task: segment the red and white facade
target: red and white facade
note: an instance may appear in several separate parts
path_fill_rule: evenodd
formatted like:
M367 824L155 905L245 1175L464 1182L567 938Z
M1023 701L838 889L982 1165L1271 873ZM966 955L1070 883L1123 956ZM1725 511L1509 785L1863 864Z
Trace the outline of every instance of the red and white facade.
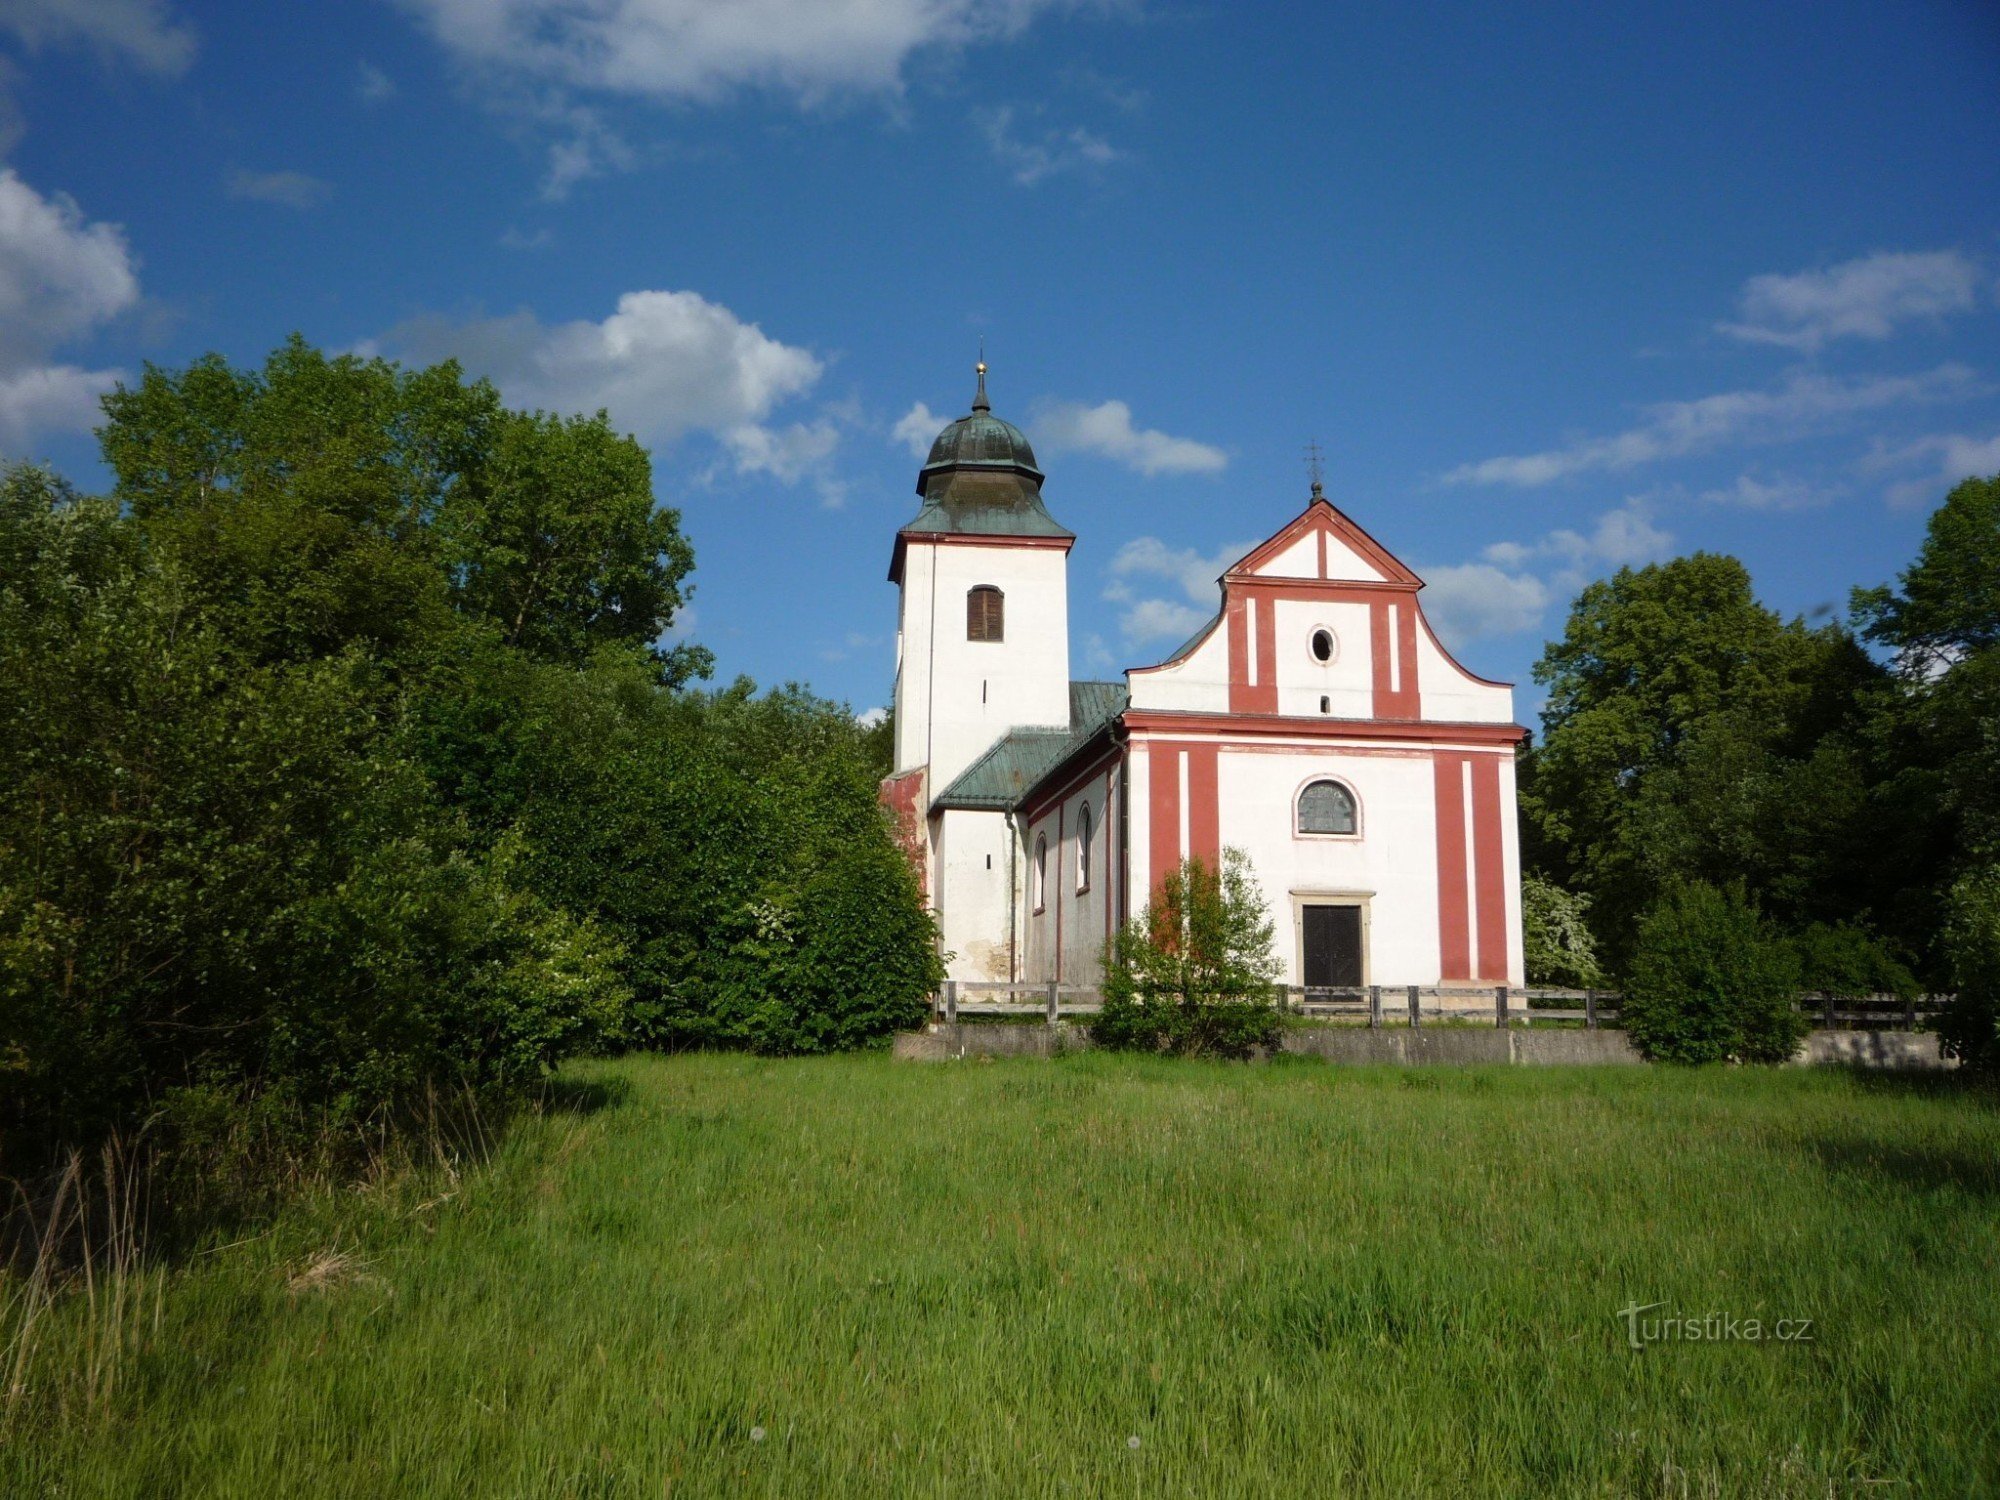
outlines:
M963 588L1024 586L1023 606L1064 586L1068 547L1035 542L1013 559L1005 539L930 537L924 565L896 569L904 593L897 701L898 773L885 784L941 922L949 972L958 979L1093 984L1107 933L1141 909L1164 875L1192 855L1214 864L1228 847L1247 853L1276 930L1283 982L1482 987L1523 982L1514 752L1524 732L1514 721L1511 686L1471 675L1443 648L1423 615L1420 579L1314 489L1309 507L1221 576L1219 609L1210 626L1168 661L1126 671L1123 709L1053 740L1059 689L1067 690L1067 645L1041 641L1025 620L1026 651L1017 659L1000 642L964 640ZM1013 732L1009 743L1045 747L1045 766L1026 756L1033 777L1000 807L955 805L948 789L980 752ZM1328 781L1347 794L1352 831L1302 832L1301 795ZM1021 724L972 719L973 695L989 701L1033 701L1035 717ZM1346 946L1330 972L1323 937L1309 963L1309 932L1332 932ZM922 745L948 749L949 766L921 759ZM919 540L905 535L898 554L915 562ZM949 725L926 720L954 696ZM1019 680L1040 670L1054 677L1044 685Z

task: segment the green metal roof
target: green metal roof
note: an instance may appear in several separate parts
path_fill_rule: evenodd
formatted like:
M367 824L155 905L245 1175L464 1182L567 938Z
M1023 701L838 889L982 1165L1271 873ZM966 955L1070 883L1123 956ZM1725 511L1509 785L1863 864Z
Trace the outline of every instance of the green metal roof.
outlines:
M1051 773L1117 718L1128 704L1128 689L1119 682L1073 681L1070 685L1071 724L1067 727L1028 727L1014 730L1002 738L933 799L932 807L1007 812L1017 807Z
M1043 478L1030 443L1017 427L992 415L985 388L985 371L982 363L974 402L968 415L948 424L935 440L915 486L924 503L917 517L900 530L899 536L943 534L1072 538L1074 534L1056 523L1047 512L1040 491Z

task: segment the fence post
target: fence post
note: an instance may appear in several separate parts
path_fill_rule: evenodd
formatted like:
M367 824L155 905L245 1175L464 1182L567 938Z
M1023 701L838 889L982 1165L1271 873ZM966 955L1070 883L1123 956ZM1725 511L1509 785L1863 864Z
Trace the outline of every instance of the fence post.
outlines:
M1913 994L1905 998L1905 1031L1912 1032L1916 1031L1916 1000Z
M1059 998L1057 981L1052 979L1047 985L1047 1024L1052 1027L1058 1024L1058 1012Z
M1382 1024L1382 998L1380 985L1370 985L1369 990L1369 1027L1379 1029Z
M1409 1023L1410 1028L1414 1030L1420 1028L1420 1007L1419 986L1413 984L1407 987L1407 999Z
M1833 993L1830 989L1821 991L1822 1001L1822 1018L1824 1028L1830 1030L1836 1029L1835 1012L1835 1002Z
M1509 1023L1509 995L1507 985L1496 986L1496 1029L1506 1029Z
M955 1026L957 1022L958 981L948 978L944 985L944 1017L947 1024Z
M1597 1029L1598 1024L1596 1012L1596 991L1587 987L1585 997L1586 1029L1591 1030Z

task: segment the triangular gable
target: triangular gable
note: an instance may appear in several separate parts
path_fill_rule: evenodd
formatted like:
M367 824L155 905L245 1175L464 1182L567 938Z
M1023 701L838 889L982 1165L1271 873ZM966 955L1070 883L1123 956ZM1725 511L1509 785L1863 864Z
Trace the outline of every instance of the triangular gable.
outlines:
M1230 568L1226 576L1315 579L1351 582L1381 582L1417 586L1422 581L1359 526L1322 497L1315 497L1304 512ZM1324 572L1320 560L1323 537L1325 553Z

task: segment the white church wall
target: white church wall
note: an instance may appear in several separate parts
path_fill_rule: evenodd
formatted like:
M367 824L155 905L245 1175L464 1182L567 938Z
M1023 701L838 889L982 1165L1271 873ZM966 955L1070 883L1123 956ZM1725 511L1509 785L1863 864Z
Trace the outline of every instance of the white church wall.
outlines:
M941 790L1013 726L1067 725L1069 672L1065 552L1057 546L911 542L904 552L896 749L899 768L929 763L932 787ZM981 585L997 586L1004 596L1002 641L968 641L966 601L971 588Z
M1369 607L1366 603L1279 599L1273 607L1279 714L1316 717L1371 718L1374 712L1373 647ZM1331 631L1335 641L1334 659L1325 665L1315 659L1310 648L1314 631L1323 627ZM1320 697L1329 698L1327 714L1321 715Z
M1299 984L1299 907L1312 898L1359 898L1364 906L1364 983L1435 985L1440 973L1434 773L1428 752L1386 753L1335 748L1234 750L1225 747L1218 758L1218 823L1223 846L1243 848L1250 857L1274 925L1285 983ZM1340 781L1354 793L1359 811L1359 835L1352 837L1296 834L1295 798L1307 783L1322 776Z
M1416 636L1418 677L1423 718L1433 721L1507 723L1513 720L1513 698L1511 686L1475 680L1447 656L1424 623L1418 623Z
M1132 708L1217 713L1229 711L1229 623L1226 617L1217 621L1210 633L1182 659L1167 665L1127 673Z
M947 955L947 976L962 981L1006 981L1010 978L1009 925L1009 880L1022 878L1017 864L1010 870L1010 841L1004 813L946 809L932 821L938 831L934 843L941 943Z

